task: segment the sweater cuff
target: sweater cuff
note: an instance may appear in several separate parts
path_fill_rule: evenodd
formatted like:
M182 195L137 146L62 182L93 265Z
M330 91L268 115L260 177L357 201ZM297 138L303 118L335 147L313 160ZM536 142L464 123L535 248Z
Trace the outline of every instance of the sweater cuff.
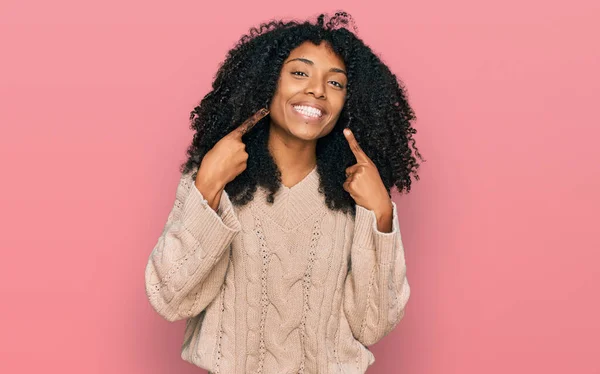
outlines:
M392 231L388 233L379 231L377 224L377 219L374 211L356 204L355 230L354 239L355 243L361 248L375 250L378 261L382 265L391 263L395 257L396 244L400 241L401 237L397 212L397 208L396 203L392 201L393 210L392 213Z
M202 194L197 188L193 182L183 205L182 218L183 226L191 233L200 244L204 251L214 256L218 256L221 253L212 253L216 250L224 250L234 237L241 229L241 225L234 212L233 207L227 193L223 190L220 200L219 207L220 214L212 209Z

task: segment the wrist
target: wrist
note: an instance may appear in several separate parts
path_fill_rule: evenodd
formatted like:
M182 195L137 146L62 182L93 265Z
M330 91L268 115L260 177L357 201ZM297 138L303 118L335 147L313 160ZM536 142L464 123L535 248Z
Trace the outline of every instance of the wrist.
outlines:
M225 187L220 184L214 181L206 178L202 175L198 174L195 183L196 188L197 188L213 210L217 211L219 205L221 193Z
M219 185L213 182L207 181L202 181L196 180L195 184L197 189L200 191L205 198L213 197L215 195L223 188Z
M381 207L376 210L374 210L376 218L376 223L378 231L388 233L392 231L393 211L393 207L390 200L389 204L382 204Z
M393 212L393 207L391 199L388 199L388 200L378 205L374 210L375 214L378 219L389 216L391 216Z
M195 180L195 184L198 189L202 192L206 192L207 195L213 195L217 193L221 190L224 189L224 185L216 180L216 179L209 176L204 170L200 168L198 172Z

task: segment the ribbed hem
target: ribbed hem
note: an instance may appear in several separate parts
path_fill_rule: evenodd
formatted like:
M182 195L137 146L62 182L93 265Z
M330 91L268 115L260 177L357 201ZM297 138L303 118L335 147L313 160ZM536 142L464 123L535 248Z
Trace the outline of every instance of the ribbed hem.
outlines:
M393 262L397 242L400 240L400 232L396 204L392 201L393 210L392 215L392 231L388 233L380 232L377 227L377 219L374 211L366 208L360 205L356 204L356 211L354 233L353 241L355 245L367 250L376 250L376 254L379 264L384 265Z
M231 203L227 194L223 191L219 205L222 211L221 215L217 214L209 205L207 201L192 182L189 193L184 203L182 213L182 223L201 245L204 250L211 256L219 256L220 252L214 253L211 251L223 251L230 242L235 234L241 230L241 225L235 214Z

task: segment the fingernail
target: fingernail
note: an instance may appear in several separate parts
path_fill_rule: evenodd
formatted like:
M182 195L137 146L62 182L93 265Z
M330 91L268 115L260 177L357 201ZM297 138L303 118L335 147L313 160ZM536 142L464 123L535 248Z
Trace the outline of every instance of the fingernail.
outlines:
M345 135L350 135L350 130L347 128L346 128L343 130Z

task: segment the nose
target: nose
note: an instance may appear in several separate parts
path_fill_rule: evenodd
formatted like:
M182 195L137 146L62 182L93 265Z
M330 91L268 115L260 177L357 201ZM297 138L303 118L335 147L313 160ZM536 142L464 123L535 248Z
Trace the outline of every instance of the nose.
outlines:
M306 94L312 94L318 99L325 99L326 97L326 82L321 77L315 76L309 82L306 88Z

